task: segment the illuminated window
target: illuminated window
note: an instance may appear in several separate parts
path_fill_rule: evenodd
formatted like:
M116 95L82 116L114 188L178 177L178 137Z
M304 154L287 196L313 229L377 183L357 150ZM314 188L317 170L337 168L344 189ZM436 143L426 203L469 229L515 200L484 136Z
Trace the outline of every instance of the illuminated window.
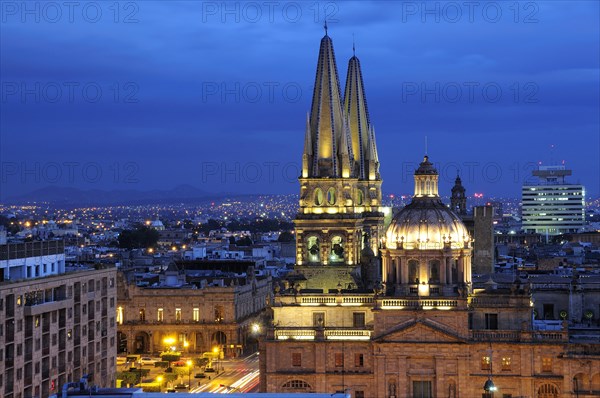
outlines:
M123 317L123 307L119 306L117 309L116 320L119 325L122 325L123 323L124 318Z
M199 308L193 308L193 321L195 322L199 322Z
M316 188L314 192L314 201L315 205L320 206L323 204L323 193L321 189L320 188Z
M176 308L175 311L175 320L177 321L181 321L181 310L180 308Z
M491 366L491 358L488 356L482 356L481 359L481 370L490 370Z
M505 371L510 371L511 369L511 358L509 357L502 357L502 370Z
M162 322L164 319L163 312L163 308L159 308L157 312L157 321Z
M364 358L363 354L356 353L355 356L355 367L363 367L364 365Z
M292 353L292 366L297 367L298 367L302 366L301 353Z
M327 201L329 205L334 205L336 202L336 195L335 188L331 187L327 192Z
M224 322L223 321L224 316L223 311L223 307L219 306L215 306L214 311L215 322L218 323Z
M552 358L548 357L543 357L542 360L542 372L552 372Z
M140 309L139 312L139 320L143 322L145 321L145 309Z
M362 190L359 189L357 192L357 205L362 205L363 203L364 197L363 199L363 194Z
M335 367L343 367L344 365L344 358L343 353L335 353Z

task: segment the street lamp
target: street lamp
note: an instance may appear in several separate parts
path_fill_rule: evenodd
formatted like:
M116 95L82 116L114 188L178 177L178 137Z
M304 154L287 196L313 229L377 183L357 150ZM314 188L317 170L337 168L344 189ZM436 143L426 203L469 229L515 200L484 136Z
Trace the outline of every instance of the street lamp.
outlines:
M192 364L193 364L191 360L188 360L186 363L188 367L188 390L190 390L191 386L191 370Z
M159 384L159 388L161 392L162 391L162 387L163 377L161 376L157 376L156 380Z

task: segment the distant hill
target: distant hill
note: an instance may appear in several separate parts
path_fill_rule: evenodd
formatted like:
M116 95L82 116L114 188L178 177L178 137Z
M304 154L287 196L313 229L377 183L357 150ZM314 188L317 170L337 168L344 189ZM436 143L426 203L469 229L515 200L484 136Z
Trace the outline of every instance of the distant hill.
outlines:
M71 206L94 205L100 206L111 205L128 205L156 203L159 204L179 202L186 203L201 200L207 200L211 198L222 197L224 194L209 194L197 188L190 185L181 185L169 190L151 190L147 191L133 190L101 190L97 189L87 190L69 187L48 186L25 194L10 197L3 203L10 204L20 204L38 202L44 202L52 205L61 206Z

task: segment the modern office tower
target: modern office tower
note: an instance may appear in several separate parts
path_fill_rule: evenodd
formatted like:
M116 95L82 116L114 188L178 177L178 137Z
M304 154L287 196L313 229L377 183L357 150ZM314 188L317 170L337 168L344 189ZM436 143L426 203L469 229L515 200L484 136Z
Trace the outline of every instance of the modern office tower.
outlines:
M583 185L567 183L566 177L571 175L572 171L567 169L562 165L557 166L541 166L531 174L538 179L536 183L522 185L522 228L525 232L534 233L550 236L577 232L584 226L585 216L585 189Z
M93 384L103 387L114 387L116 347L116 268L103 266L70 268L65 267L63 241L37 241L22 243L11 243L0 245L0 265L4 278L0 283L0 396L7 398L46 397L58 391L64 383L88 375Z

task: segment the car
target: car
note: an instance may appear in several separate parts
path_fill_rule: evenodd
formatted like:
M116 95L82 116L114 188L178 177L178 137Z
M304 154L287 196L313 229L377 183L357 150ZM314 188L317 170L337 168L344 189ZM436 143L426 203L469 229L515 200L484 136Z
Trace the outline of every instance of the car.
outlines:
M211 367L206 367L204 370L205 373L214 373L215 371L215 369Z
M187 363L185 361L179 360L180 361L172 362L172 366L179 367L183 367L187 366Z
M122 365L126 363L127 361L126 357L117 357L116 360L116 364L118 365Z
M196 373L194 377L195 378L206 378L206 377L205 373Z
M186 384L179 384L175 386L175 389L178 390L188 390L189 388L190 387Z
M139 362L143 365L154 365L154 364L156 361L150 357L141 357Z

